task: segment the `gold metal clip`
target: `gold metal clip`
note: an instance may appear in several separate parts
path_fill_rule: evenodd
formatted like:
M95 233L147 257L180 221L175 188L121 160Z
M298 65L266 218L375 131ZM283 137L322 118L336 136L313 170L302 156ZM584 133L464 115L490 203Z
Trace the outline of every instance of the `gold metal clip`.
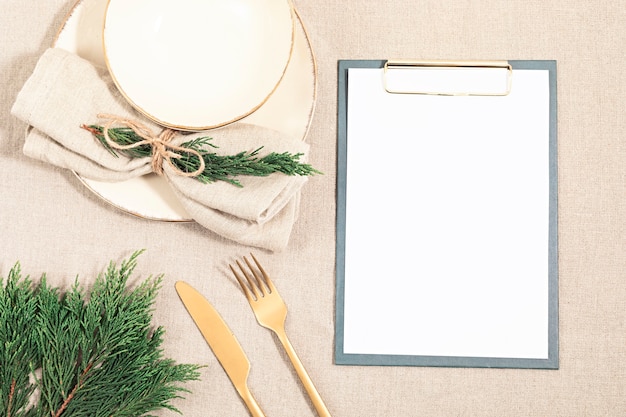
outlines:
M384 65L384 88L388 93L403 94L444 95L459 96L504 96L510 94L512 82L512 66L506 61L450 61L436 60L422 61L400 60L388 60Z

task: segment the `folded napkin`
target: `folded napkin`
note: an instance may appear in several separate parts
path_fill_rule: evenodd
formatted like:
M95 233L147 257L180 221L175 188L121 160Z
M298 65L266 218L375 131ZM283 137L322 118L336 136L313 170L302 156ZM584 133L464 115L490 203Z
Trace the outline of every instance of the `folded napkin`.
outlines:
M164 129L137 112L123 99L105 69L98 68L76 55L58 48L50 48L42 55L33 73L21 90L12 109L12 114L28 124L23 152L28 156L73 171L83 177L101 181L121 181L152 172L151 158L130 158L118 153L118 157L113 155L89 132L83 129L81 125L106 124L96 115L105 113L140 122L157 134ZM208 229L224 237L244 244L276 251L282 250L287 245L293 224L297 217L300 189L308 179L304 176L292 176L276 173L266 177L238 176L242 188L220 181L206 185L195 179L178 175L168 164L163 164L163 174L187 211L194 220ZM236 122L226 127L208 131L177 135L171 143L178 144L200 137L212 137L211 143L219 147L210 151L223 155L233 155L243 151L250 152L262 147L259 157L272 152L302 153L301 161L305 161L308 145L301 140L289 138L274 130Z

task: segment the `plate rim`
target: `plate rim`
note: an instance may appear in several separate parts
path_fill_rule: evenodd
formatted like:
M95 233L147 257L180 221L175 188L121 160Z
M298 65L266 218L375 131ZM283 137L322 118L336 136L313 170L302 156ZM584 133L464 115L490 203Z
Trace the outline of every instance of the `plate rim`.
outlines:
M292 58L294 50L296 27L296 19L294 15L295 7L292 0L281 0L287 4L290 16L291 30L290 45L288 55L278 79L269 92L260 103L255 104L251 109L245 110L243 114L239 114L230 119L216 123L196 126L180 124L169 122L152 114L130 97L126 91L121 85L113 70L107 53L106 42L106 35L108 12L111 2L117 0L106 0L105 11L102 28L102 48L104 56L104 61L111 77L114 82L117 89L127 102L136 110L144 116L162 126L177 130L194 132L208 130L226 126L236 122L248 116L253 113L266 103L275 92L284 78Z
M310 61L312 66L312 94L305 125L301 139L304 141L308 135L310 129L317 104L318 88L318 67L317 60L312 45L308 31L297 9L293 5L292 10L294 18L294 25L298 25L304 36L304 40L307 47L307 57ZM86 188L100 199L109 205L123 212L145 220L156 221L167 223L189 223L195 221L186 212L187 217L182 217L176 218L160 216L155 216L139 212L134 209L125 206L102 195L100 191L94 187L90 180L81 176L77 172L72 170L74 175ZM106 0L75 0L73 5L66 14L61 24L57 30L51 46L55 47L72 17L85 2L92 1L96 2ZM155 176L156 174L150 173L145 176ZM294 46L295 44L295 28L294 30ZM286 73L290 65L287 65ZM279 83L276 88L281 84Z

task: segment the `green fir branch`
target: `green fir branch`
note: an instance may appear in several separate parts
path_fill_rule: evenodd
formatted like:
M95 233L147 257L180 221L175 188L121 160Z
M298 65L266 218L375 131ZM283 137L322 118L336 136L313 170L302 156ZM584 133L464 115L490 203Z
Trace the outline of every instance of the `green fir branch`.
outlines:
M205 170L195 178L203 183L212 183L218 181L224 181L242 188L242 184L234 177L241 176L249 176L266 177L273 173L280 173L292 176L309 176L322 173L306 163L300 162L301 153L292 154L287 152L279 153L274 152L262 157L257 156L263 147L257 149L251 152L243 151L233 155L224 156L211 152L207 148L219 148L211 142L211 137L200 137L183 143L181 146L200 153L205 163ZM130 158L144 158L152 156L152 147L146 144L123 150L113 149L103 136L103 127L98 125L90 125L82 127L91 132L110 153L117 157L122 154ZM110 128L108 132L111 140L122 146L134 144L143 140L130 127ZM190 153L185 153L179 158L172 159L173 164L183 172L194 172L200 168L201 164L196 154Z
M5 286L0 285L0 417L37 417L50 416L95 417L102 416L137 417L163 408L179 412L170 402L189 392L181 383L199 379L199 365L178 364L164 357L161 348L165 330L161 327L151 328L153 305L162 281L162 276L147 279L134 289L129 289L128 282L135 268L140 252L136 252L119 267L111 263L105 273L98 276L89 294L82 289L77 280L69 290L63 293L57 288L50 287L44 275L38 285L34 285L28 277L22 279L19 263L11 270Z
M31 396L36 389L36 385L29 380L32 370L40 366L41 355L37 345L35 336L36 328L32 325L37 315L37 305L36 290L29 277L22 278L20 265L16 264L10 272L5 285L0 277L0 416L13 417L35 415L28 408L28 403Z

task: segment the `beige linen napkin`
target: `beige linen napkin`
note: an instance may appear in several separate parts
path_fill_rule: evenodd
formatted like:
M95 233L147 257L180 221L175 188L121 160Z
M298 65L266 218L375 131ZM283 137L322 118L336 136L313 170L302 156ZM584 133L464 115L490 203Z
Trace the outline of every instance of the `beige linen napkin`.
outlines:
M108 73L76 55L58 48L50 48L42 55L33 73L21 90L12 109L12 114L28 124L23 151L26 155L62 168L71 169L83 177L101 181L122 181L151 172L151 158L129 158L122 155L115 157L89 132L80 127L84 124L105 124L96 117L100 112L140 121L157 134L164 129L139 114L127 104L115 87ZM234 241L275 251L284 249L297 216L300 190L308 178L275 173L267 177L238 176L242 188L223 182L204 184L193 178L179 176L165 163L164 176L192 218L211 231ZM218 148L210 150L224 156L262 148L259 157L271 152L304 153L300 161L305 161L308 145L299 139L289 138L274 130L241 123L236 123L223 128L189 134L180 134L172 142L179 143L207 135Z

